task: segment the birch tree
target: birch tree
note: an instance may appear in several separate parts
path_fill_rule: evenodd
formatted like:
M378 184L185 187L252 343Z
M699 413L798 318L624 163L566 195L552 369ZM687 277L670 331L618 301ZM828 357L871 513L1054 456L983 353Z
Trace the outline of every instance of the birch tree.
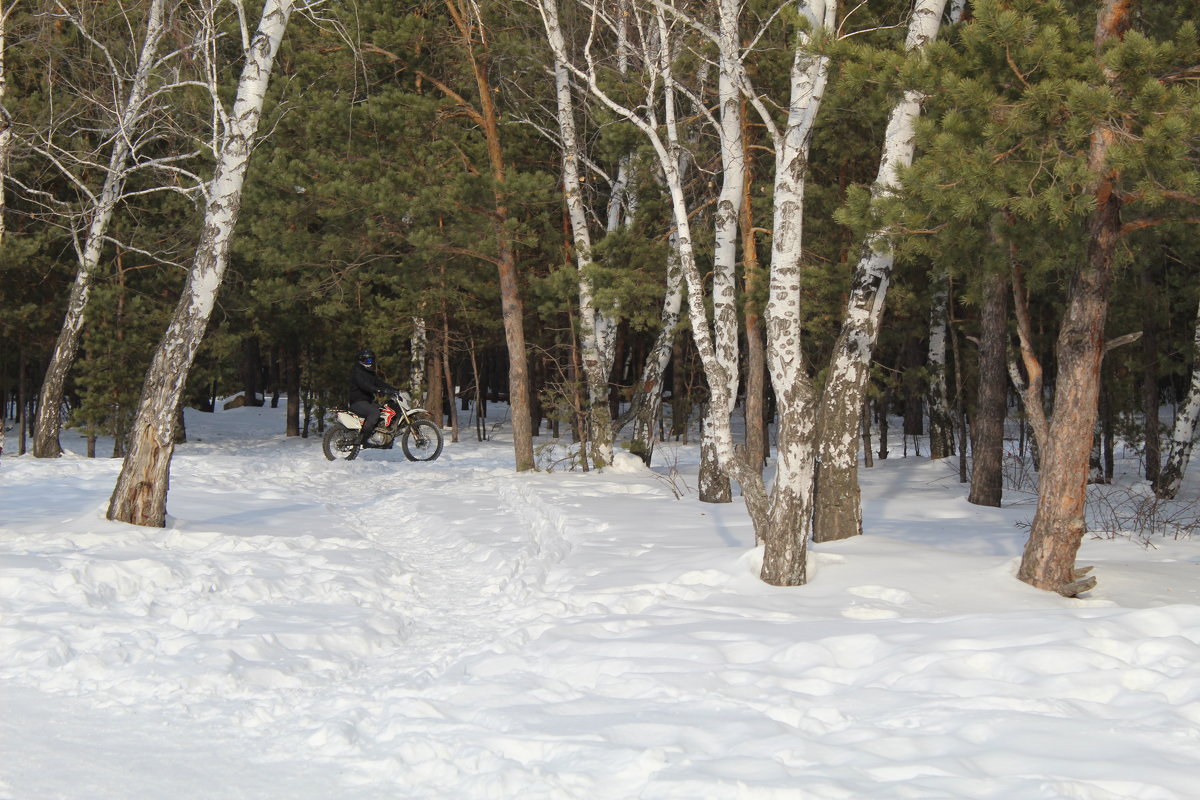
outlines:
M631 399L631 413L633 421L630 450L650 466L656 437L655 424L662 407L662 380L672 354L673 344L681 318L685 291L679 256L677 232L672 232L668 244L666 289L662 305L658 332L646 358L642 373Z
M719 416L727 421L733 412L736 401L739 376L739 311L736 292L737 241L740 228L745 179L745 163L740 82L742 64L740 51L739 20L740 0L717 0L718 28L715 32L718 52L718 127L721 158L721 184L714 221L714 248L712 284L713 324L716 356L722 367L722 373L730 383L726 390L711 396L707 407L701 451L701 467L698 479L698 497L705 502L727 502L732 498L728 478L720 463L716 438Z
M135 68L127 78L120 75L120 62L104 43L93 37L83 20L61 3L57 3L56 14L78 27L81 33L104 52L118 82L128 80L128 91L124 97L115 94L110 112L113 118L112 133L107 143L109 154L106 166L101 170L102 184L96 192L87 184L87 175L94 165L86 158L76 170L50 146L41 149L54 165L58 166L88 202L80 217L86 226L81 238L74 239L78 265L63 321L41 389L32 451L35 458L58 457L62 452L59 440L65 379L77 354L91 287L106 241L106 235L115 210L123 198L126 180L134 169L148 166L135 163L141 159L140 152L160 140L155 131L142 132L166 92L151 90L151 76L158 60L158 50L167 27L166 0L152 0L147 13L144 36Z
M186 379L203 337L225 273L250 155L257 133L274 61L295 6L292 0L266 0L257 29L244 48L245 59L230 112L216 108L220 121L216 168L206 190L207 197L202 231L180 300L153 357L143 385L140 402L129 436L129 448L108 507L107 518L132 524L161 527L165 524L166 502L176 420ZM214 76L213 97L217 98Z
M846 538L862 533L861 501L857 475L857 436L873 350L876 342L894 262L894 252L888 228L880 228L868 235L855 271L843 323L831 357L818 418L818 472L812 524L814 542ZM872 200L894 195L899 187L899 171L911 165L915 147L916 123L925 96L915 89L906 89L889 116L877 178L872 187ZM909 25L905 46L909 52L921 52L937 35L947 0L917 0Z
M7 59L8 21L17 4L16 0L8 5L0 4L0 247L2 247L7 229L6 215L7 211L7 177L12 141L11 121L5 105L7 90ZM0 450L3 443L3 431L0 429Z
M408 384L411 397L416 398L421 396L427 352L427 331L424 317L414 316L411 321L413 326L409 344L409 353Z
M1189 389L1184 402L1177 413L1166 459L1153 483L1153 489L1156 496L1163 499L1172 499L1177 495L1189 462L1200 421L1200 309L1198 309L1195 323L1193 343L1193 362Z
M949 298L949 288L947 276L940 274L935 277L934 293L930 314L928 354L928 364L930 371L929 403L930 439L930 457L935 460L947 457L954 454L953 429L953 412L950 402L946 377L947 371L947 346Z
M7 206L7 177L12 138L10 119L5 103L7 91L7 63L6 56L7 48L8 20L16 5L15 1L7 6L0 4L0 248L4 247L7 228L6 224ZM3 453L6 435L6 423L7 397L0 401L0 454Z
M586 413L591 464L598 469L611 464L613 459L613 432L609 401L609 380L615 352L616 325L611 316L596 306L591 273L592 263L592 240L581 188L581 146L576 130L573 90L566 41L559 18L557 0L540 0L540 8L554 59L553 67L558 127L562 158L562 185L572 233L572 242L578 273L578 286L581 356L587 395ZM610 225L615 224L617 209L609 206Z
M768 361L779 409L777 471L769 492L757 464L751 465L735 451L728 417L711 419L719 462L740 485L758 537L764 545L763 580L777 585L800 585L806 581L806 524L811 502L813 389L805 368L800 333L800 260L807 155L813 126L828 77L829 61L813 44L834 33L837 4L816 1L796 5L805 22L797 28L790 75L786 122L780 127L765 100L752 87L743 64L735 65L737 84L761 116L775 145L776 160L773 256L765 316L768 335ZM677 161L680 144L671 71L669 15L675 15L670 5L656 2L653 13L640 16L641 43L653 68L648 74L641 114L610 96L600 84L591 45L585 49L586 67L577 71L603 103L641 130L655 151L669 190L673 217L678 231L680 267L687 289L687 303L697 349L714 403L732 403L729 375L717 353L704 304L704 288L692 244L690 223ZM602 8L593 7L593 25L603 19ZM656 33L655 48L646 33Z

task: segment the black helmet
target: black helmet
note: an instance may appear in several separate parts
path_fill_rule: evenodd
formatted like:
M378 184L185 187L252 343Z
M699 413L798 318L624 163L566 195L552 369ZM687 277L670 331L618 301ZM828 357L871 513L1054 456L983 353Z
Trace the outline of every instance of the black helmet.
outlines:
M366 367L373 368L375 363L375 353L370 348L361 350L358 354L357 359L359 363Z

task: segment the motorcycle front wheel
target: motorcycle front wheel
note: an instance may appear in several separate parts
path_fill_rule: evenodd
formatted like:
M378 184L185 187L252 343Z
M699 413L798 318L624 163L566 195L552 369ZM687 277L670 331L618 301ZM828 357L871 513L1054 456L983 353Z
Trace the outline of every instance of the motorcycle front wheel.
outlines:
M331 461L340 460L352 460L356 458L359 452L359 431L346 428L341 423L335 422L329 428L324 435L322 444L324 453L327 459Z
M405 431L402 440L402 448L407 459L411 461L432 461L440 455L443 445L443 438L440 430L431 420L421 419L413 422L409 429Z

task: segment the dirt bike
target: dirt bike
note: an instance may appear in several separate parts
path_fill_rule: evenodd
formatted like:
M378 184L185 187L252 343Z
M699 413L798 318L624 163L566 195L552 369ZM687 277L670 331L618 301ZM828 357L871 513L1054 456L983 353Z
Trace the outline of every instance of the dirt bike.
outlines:
M379 423L366 443L360 445L360 435L365 419L348 410L337 410L333 421L323 437L323 451L328 460L354 460L362 449L391 449L399 438L405 457L411 461L432 461L440 455L443 445L442 434L425 409L412 407L407 393L398 390L388 395L380 395L375 398L382 407Z

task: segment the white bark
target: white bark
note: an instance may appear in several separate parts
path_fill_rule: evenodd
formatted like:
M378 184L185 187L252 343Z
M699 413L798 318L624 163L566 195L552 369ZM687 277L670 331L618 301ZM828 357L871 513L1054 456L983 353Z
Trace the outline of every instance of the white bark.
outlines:
M240 206L242 189L276 55L295 5L291 0L267 0L256 32L248 45L235 99L221 143L215 173L211 181L201 237L180 301L153 357L130 434L130 446L110 502L107 518L144 525L161 526L165 523L165 507L175 419L187 377L211 314L228 262L228 254Z
M953 454L953 440L952 425L953 413L950 403L946 378L947 362L948 288L946 276L938 275L936 289L931 303L928 354L928 365L930 370L929 405L931 448L931 458L942 458Z
M792 585L805 583L808 519L811 508L814 473L813 440L815 421L815 391L807 374L802 344L800 306L804 200L809 149L813 130L828 78L830 59L811 50L812 34L832 35L836 24L836 2L817 1L801 6L812 31L800 33L790 72L788 114L785 129L779 131L761 98L752 93L749 98L773 136L776 154L774 189L772 253L764 318L767 340L767 364L777 403L776 473L771 488L771 517L765 531L764 578L774 583Z
M416 316L412 317L413 331L410 340L409 381L409 393L412 398L420 398L422 394L422 385L424 380L427 345L427 328L423 317Z
M1188 466L1200 423L1200 308L1198 308L1194 333L1192 374L1189 390L1185 400L1177 413L1167 456L1158 479L1154 483L1154 490L1157 497L1170 499L1177 495Z
M803 533L811 491L812 469L812 388L804 368L800 336L800 286L799 265L806 158L813 125L828 76L828 59L811 51L812 31L824 36L834 35L837 3L814 0L798 5L810 25L797 33L798 43L793 62L787 125L780 131L766 101L753 91L740 59L733 67L740 88L747 94L775 140L777 159L774 248L767 313L768 356L780 414L776 478L768 496L758 465L749 465L735 453L728 416L710 420L719 461L741 486L757 533L766 546L762 577L773 584L794 585L805 583L805 539ZM590 42L587 51L588 69L580 72L602 103L637 126L652 144L666 178L679 237L680 265L688 291L688 306L697 348L714 404L731 403L730 375L717 351L704 308L703 284L695 260L677 156L679 145L671 80L667 15L679 16L676 10L660 0L652 0L657 11L653 21L662 42L656 72L651 73L643 117L612 99L599 87ZM656 95L660 84L665 88L661 98ZM664 118L656 116L661 107Z
M656 437L654 427L662 406L662 380L672 355L674 340L680 320L685 291L679 256L679 238L677 229L669 235L667 258L666 289L661 310L659 331L646 359L640 380L631 398L631 411L634 422L631 438L631 451L650 466ZM678 165L679 174L685 175L687 159L681 156Z
M76 242L78 268L70 293L63 322L41 391L35 426L34 455L38 457L59 457L62 451L59 441L64 381L77 353L94 273L102 254L106 234L116 207L122 198L123 189L130 170L130 158L134 151L133 139L151 109L146 103L152 69L165 29L165 0L153 0L149 8L145 34L135 71L122 107L114 109L116 127L101 190L91 197L91 207L84 214L90 218L82 243Z
M696 262L679 158L682 148L679 136L679 122L676 109L671 51L672 39L666 16L659 9L648 22L647 29L657 34L654 42L644 41L646 63L651 71L644 116L614 100L600 87L590 41L585 53L589 69L579 72L595 96L613 111L638 127L650 142L658 158L669 194L673 218L677 230L680 267L687 289L687 301L697 348L709 382L710 396L715 403L729 403L729 378L716 352L712 330L707 317L703 279ZM721 465L733 463L734 455L730 422L727 418L713 421ZM658 109L662 110L662 118L658 118Z
M740 43L738 27L738 0L719 0L719 57L718 97L719 101L719 134L722 169L722 180L714 222L715 243L712 288L714 342L716 357L729 384L725 392L712 396L707 408L702 451L716 458L717 444L710 438L718 429L718 418L729 419L734 410L739 374L739 313L736 294L736 267L737 241L745 181L745 159L741 117L741 99L737 74L740 64ZM702 459L699 491L701 500L729 501L728 479L719 470L706 470Z
M647 357L639 384L635 389L633 401L634 423L631 439L633 443L633 452L643 458L648 466L651 461L655 436L654 425L662 405L662 378L672 355L674 338L680 321L684 294L684 284L679 262L677 236L672 235L668 252L667 285L660 317L660 327L654 343Z
M6 232L7 194L6 183L12 139L11 125L5 106L7 87L7 41L8 19L16 4L16 0L6 7L0 6L0 246L2 246ZM0 431L0 450L2 450L3 431Z
M869 233L855 272L841 330L832 355L822 399L819 438L819 487L832 493L817 499L813 533L818 541L861 534L861 512L858 506L857 475L857 440L862 402L895 258L887 228ZM907 90L893 108L888 121L877 178L872 188L873 201L892 195L899 187L899 171L911 164L915 146L915 128L924 96L915 90ZM947 0L917 0L910 22L905 48L910 51L921 51L936 37Z
M580 144L576 130L571 82L565 40L558 18L557 0L540 0L543 19L555 61L554 68L557 113L561 147L563 189L571 228L578 275L581 356L588 396L589 437L592 464L599 469L612 463L613 456L611 416L609 409L609 382L615 351L616 324L612 318L596 307L590 270L592 266L592 243L580 181Z

